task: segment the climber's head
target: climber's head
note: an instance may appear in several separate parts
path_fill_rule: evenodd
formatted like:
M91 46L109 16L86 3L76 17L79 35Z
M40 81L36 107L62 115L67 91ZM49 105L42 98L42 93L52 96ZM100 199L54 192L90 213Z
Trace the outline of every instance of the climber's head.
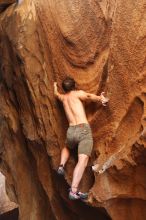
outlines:
M62 83L62 87L63 89L66 93L71 91L74 90L75 90L76 84L74 79L70 77L66 77L63 81Z

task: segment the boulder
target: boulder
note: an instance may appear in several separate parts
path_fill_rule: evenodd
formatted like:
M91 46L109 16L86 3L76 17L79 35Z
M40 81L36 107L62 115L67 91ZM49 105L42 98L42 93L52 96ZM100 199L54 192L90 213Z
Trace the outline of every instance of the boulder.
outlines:
M146 220L146 141L143 137L145 133L146 121L146 37L146 13L145 15L146 2L141 0L85 0L74 1L70 0L24 0L22 1L0 1L0 3L8 2L7 6L0 14L0 136L0 166L6 177L8 194L11 200L16 202L19 206L20 220L40 220L57 219L61 220L84 219L101 219L124 220L133 219ZM59 164L61 150L65 145L65 140L68 123L63 110L63 106L55 98L53 92L53 82L58 81L59 91L62 92L61 83L68 74L76 80L78 88L98 95L104 90L110 99L108 106L104 107L96 103L87 103L86 108L87 116L92 129L94 141L94 148L91 159L80 186L81 191L89 191L89 200L85 203L68 201L68 189L72 178L72 174L76 161L76 155L72 155L66 167L65 180L56 175L56 170ZM101 167L112 158L112 162L103 173L99 174L91 170L91 165L97 165Z

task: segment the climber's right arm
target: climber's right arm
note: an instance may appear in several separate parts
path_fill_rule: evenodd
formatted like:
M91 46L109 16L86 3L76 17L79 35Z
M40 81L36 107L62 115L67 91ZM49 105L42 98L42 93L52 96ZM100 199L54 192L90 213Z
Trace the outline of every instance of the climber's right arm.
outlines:
M83 101L88 101L89 100L95 102L101 101L101 96L98 96L94 94L85 92L86 91L81 90L79 91L78 92L78 97Z
M98 96L94 94L85 92L86 91L81 90L77 92L79 93L78 94L79 98L83 101L87 101L85 100L89 101L88 100L95 102L99 102L97 101L101 102L105 107L108 102L110 100L104 96L104 92L102 92L100 96Z

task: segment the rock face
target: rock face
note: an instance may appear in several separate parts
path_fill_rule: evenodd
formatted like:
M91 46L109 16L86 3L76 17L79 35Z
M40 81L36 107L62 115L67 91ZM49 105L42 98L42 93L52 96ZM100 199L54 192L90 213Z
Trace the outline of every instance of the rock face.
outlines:
M15 1L0 1L1 12L0 17L0 120L0 166L6 177L8 194L11 200L19 204L20 220L53 220L57 219L62 220L84 219L85 220L91 219L136 220L146 220L146 105L146 0L74 0L27 0ZM94 148L92 157L80 187L84 191L90 191L88 203L79 202L72 202L68 200L67 190L71 180L76 158L73 153L66 167L65 181L57 176L55 171L59 163L60 151L65 144L65 133L68 125L64 114L62 105L56 100L53 94L53 82L57 81L59 85L67 75L74 77L77 82L79 88L98 94L102 91L106 92L110 99L108 107L102 107L96 104L87 104L86 108L88 118L94 135ZM91 164L103 165L111 156L115 157L110 167L101 175L92 172L90 168Z
M11 203L6 193L5 188L5 180L4 176L0 173L0 217L1 219L1 214L6 213L4 212L8 212L16 208L17 208L16 204L12 202Z

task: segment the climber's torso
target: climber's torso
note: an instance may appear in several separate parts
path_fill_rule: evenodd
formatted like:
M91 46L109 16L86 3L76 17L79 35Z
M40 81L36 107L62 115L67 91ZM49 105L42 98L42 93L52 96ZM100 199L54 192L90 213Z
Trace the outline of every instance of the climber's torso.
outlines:
M64 108L66 115L67 118L70 126L85 123L87 124L88 122L85 111L84 106L80 98L80 91L72 91L64 95L63 96L62 100Z

